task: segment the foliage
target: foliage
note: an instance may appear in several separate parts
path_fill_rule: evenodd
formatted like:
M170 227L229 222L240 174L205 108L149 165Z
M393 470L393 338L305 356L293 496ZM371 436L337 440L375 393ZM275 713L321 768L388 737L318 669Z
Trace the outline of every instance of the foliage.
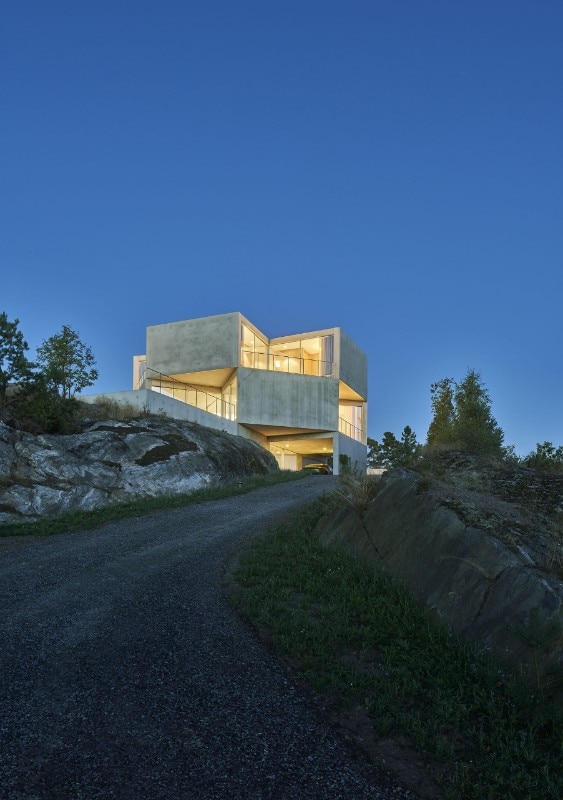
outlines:
M145 407L142 408L129 402L121 403L106 397L99 397L93 402L87 402L82 399L77 399L78 405L78 417L83 420L129 420L152 416L164 417L167 415L162 411L156 414L152 413Z
M43 374L39 373L28 384L24 392L19 395L14 405L13 416L23 428L31 422L33 426L38 426L37 432L44 432L58 434L67 434L75 430L75 420L78 410L78 402L75 398L61 397L48 385Z
M450 378L445 378L431 386L433 417L428 430L427 443L430 449L449 447L461 450L475 451L502 455L504 434L492 414L490 398L479 374L470 368L462 381L458 384Z
M34 364L27 359L25 353L29 348L27 343L24 339L22 332L18 330L19 320L9 321L6 312L1 312L0 317L0 410L6 405L7 388L9 383L23 384L30 379Z
M348 471L340 477L339 487L331 497L339 503L343 502L355 510L361 516L369 503L373 500L377 492L380 480L379 476L368 475L357 472Z
M323 507L318 505L305 510L270 535L252 541L239 560L232 601L289 664L335 709L358 709L373 726L376 735L405 746L405 738L449 798L560 798L563 791L563 765L561 749L563 726L560 709L549 698L549 687L539 694L487 654L478 652L435 622L398 580L393 579L385 569L367 569L345 554L322 546L313 530ZM361 737L371 735L366 724Z
M490 398L478 373L469 369L467 374L461 383L457 385L454 396L455 408L455 414L453 430L454 440L461 443L461 449L466 450L500 454L504 437L504 433L492 415Z
M563 446L555 447L550 441L544 441L541 445L539 442L536 446L536 450L529 454L524 460L525 465L534 469L545 472L559 473L563 473Z
M378 460L380 444L374 439L368 436L367 439L367 467L378 467L377 459Z
M521 460L517 453L514 445L506 445L501 448L501 456L504 461L511 463L515 465L520 464Z
M90 347L81 342L79 335L68 326L64 325L61 332L44 341L41 347L37 349L38 362L42 368L46 381L61 397L70 399L77 392L94 383L98 376L98 372L95 368L95 360Z
M433 413L433 417L428 430L427 439L427 444L430 448L441 447L445 447L453 445L454 406L454 390L455 382L450 378L445 378L431 385L431 402Z
M560 667L554 669L546 676L541 674L539 652L549 644L555 644L560 639L561 631L561 625L557 620L543 621L541 617L541 608L537 607L530 610L526 624L516 623L510 623L507 628L523 643L534 652L534 676L536 689L545 694L546 690L563 683L563 671Z
M423 446L417 442L416 435L409 426L405 426L399 441L393 433L388 431L384 432L381 444L374 439L368 438L368 467L381 467L385 469L391 469L396 467L415 468L422 456Z

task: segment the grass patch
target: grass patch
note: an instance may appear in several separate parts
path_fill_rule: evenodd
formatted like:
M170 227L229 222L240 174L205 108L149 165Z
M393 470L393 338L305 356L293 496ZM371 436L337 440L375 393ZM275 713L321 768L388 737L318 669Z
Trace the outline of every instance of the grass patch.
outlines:
M22 522L0 525L0 537L25 535L46 536L62 533L67 533L96 528L108 523L135 516L140 516L155 511L176 508L246 493L261 488L302 478L302 473L283 471L264 475L251 476L219 486L202 488L189 493L164 495L137 499L88 511L76 511L59 516L46 518L35 522Z
M241 555L236 571L232 600L240 612L271 640L276 651L295 667L314 690L343 709L361 709L370 719L376 736L406 740L421 756L446 799L545 800L563 797L563 720L557 706L494 662L432 622L400 583L381 570L368 570L344 554L322 548L312 530L324 507L318 502L273 533L250 544Z

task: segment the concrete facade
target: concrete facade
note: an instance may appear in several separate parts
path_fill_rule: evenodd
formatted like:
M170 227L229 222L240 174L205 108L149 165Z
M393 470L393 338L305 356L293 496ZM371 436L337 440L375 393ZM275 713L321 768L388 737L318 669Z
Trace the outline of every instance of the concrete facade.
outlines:
M367 358L354 341L338 327L270 339L238 312L148 327L146 355L134 358L134 389L145 389L152 395L163 396L162 409L169 413L183 405L194 407L203 414L201 425L214 416L230 424L224 429L252 439L273 452L282 468L298 469L310 462L333 463L333 472L338 475L342 458L354 468L365 471L367 448Z
M336 380L313 376L306 376L240 367L238 371L238 422L242 424L270 426L273 425L290 428L295 427L314 430L333 430L337 429L338 395L338 384Z
M238 366L239 313L231 313L222 315L147 327L147 362L154 371L169 375L234 368Z
M367 360L365 355L354 341L343 330L339 329L339 335L335 341L340 345L336 349L338 361L338 371L339 379L362 397L367 398L368 389L367 384Z

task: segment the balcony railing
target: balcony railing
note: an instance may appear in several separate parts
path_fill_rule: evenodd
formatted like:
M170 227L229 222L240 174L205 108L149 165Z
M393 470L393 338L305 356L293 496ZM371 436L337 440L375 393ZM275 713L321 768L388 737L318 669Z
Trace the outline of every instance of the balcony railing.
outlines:
M345 435L357 441L362 442L364 441L364 438L362 429L354 425L343 418L339 416L339 431Z
M288 373L322 377L333 377L333 362L289 356L281 354L268 354L257 351L243 351L241 355L241 366L249 368Z
M215 395L198 388L182 382L170 376L163 374L145 365L140 370L138 389L148 380L150 389L220 417L231 420L236 420L236 405L227 401L220 396Z

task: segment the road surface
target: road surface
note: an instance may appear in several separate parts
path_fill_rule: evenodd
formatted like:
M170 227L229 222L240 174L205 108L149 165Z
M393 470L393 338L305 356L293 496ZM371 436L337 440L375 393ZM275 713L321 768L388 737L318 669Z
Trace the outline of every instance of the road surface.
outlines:
M97 530L41 539L0 540L0 750L0 797L4 800L236 800L297 799L354 800L398 797L397 790L377 788L368 766L355 762L342 743L333 736L279 667L225 601L221 589L222 567L242 541L286 512L315 498L338 479L318 476L226 499L112 523Z

